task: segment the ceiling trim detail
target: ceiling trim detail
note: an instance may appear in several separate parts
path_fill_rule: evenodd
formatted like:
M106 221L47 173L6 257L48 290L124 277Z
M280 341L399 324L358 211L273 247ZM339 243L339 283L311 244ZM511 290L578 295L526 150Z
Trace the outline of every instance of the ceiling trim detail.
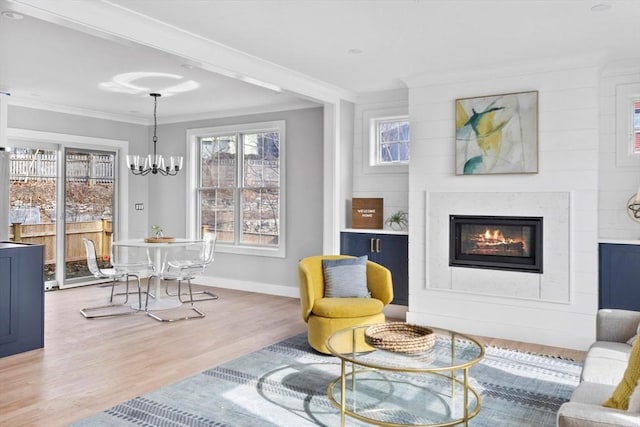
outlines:
M48 103L22 98L18 98L13 96L7 100L8 105L35 109L75 115L100 119L143 125L147 126L152 124L152 120L149 118L140 118L132 116L115 114L87 109L73 107L57 104Z
M344 100L354 102L355 93L318 80L306 75L240 51L114 4L106 0L99 1L70 1L62 0L47 2L35 0L6 0L5 2L11 10L100 37L135 43L156 49L182 58L191 64L205 70L249 83L271 88L277 87L316 101L334 103Z

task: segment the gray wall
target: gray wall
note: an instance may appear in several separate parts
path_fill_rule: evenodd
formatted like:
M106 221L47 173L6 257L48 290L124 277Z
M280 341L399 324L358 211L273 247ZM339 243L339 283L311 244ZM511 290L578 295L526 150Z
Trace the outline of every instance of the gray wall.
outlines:
M323 219L322 215L323 139L323 107L177 123L158 126L158 152L166 156L174 154L186 156L186 133L188 129L279 120L286 120L286 197L287 209L286 213L287 225L286 258L250 256L217 252L215 262L205 273L212 278L199 282L219 286L253 290L258 292L297 295L297 262L301 257L322 254L322 233ZM158 176L149 183L151 197L149 201L149 224L161 224L167 236L187 236L187 220L186 215L187 197L185 193L187 173L170 178Z
M275 258L218 253L214 264L206 273L212 279L202 282L223 287L232 287L253 290L259 292L297 295L297 263L300 258L322 253L323 111L322 107L306 109L160 125L158 127L158 153L165 155L186 155L186 130L196 128L277 120L286 120L287 180L286 187L287 213L287 249L286 258ZM174 177L150 176L142 177L127 176L129 195L128 203L129 227L130 235L137 236L148 235L151 224L161 224L167 236L185 236L187 232L186 204L186 173ZM152 148L151 140L152 128L145 126L14 106L9 106L8 127L130 141L129 151L134 154L148 153ZM140 202L145 204L145 211L134 211L133 205Z

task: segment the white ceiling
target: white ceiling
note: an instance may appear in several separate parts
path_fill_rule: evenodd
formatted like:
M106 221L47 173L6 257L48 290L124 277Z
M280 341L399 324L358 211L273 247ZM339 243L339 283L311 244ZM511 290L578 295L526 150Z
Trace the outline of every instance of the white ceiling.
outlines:
M158 100L158 115L175 119L312 105L310 100L325 101L333 96L353 99L358 93L405 87L405 79L422 74L480 70L578 55L596 55L606 61L640 58L640 0L212 0L208 1L152 0L96 0L79 2L68 0L0 0L0 10L13 10L27 16L20 21L0 17L0 89L12 92L12 103L40 103L91 110L118 117L147 120L153 108L147 93L190 79L199 83L198 89ZM177 74L184 79L146 78L135 83L148 89L135 95L110 92L100 89L99 84L120 73L143 71ZM595 5L611 6L604 11L591 11ZM264 86L284 88L282 93ZM260 86L245 82L257 80ZM354 48L362 53L350 53Z

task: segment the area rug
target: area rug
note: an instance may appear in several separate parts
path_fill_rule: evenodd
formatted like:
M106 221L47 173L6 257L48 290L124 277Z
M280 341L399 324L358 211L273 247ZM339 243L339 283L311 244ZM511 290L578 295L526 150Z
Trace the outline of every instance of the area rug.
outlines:
M327 385L340 374L340 364L337 358L314 352L307 343L305 334L301 334L173 384L115 406L103 412L77 422L73 426L215 426L219 427L270 426L340 426L340 413L327 398ZM484 359L470 369L470 383L482 396L482 408L479 414L468 423L472 426L555 426L556 413L560 405L568 400L579 379L581 363L570 360L498 348L488 347ZM346 426L363 426L368 424L347 417Z

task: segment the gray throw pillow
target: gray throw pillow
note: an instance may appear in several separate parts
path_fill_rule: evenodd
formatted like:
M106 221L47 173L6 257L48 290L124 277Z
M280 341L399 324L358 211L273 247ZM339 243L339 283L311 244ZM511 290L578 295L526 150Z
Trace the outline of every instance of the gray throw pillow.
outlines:
M333 260L323 260L323 267L325 283L325 298L344 298L353 297L368 298L371 296L367 286L366 266L368 258L366 255L356 258L349 258Z

